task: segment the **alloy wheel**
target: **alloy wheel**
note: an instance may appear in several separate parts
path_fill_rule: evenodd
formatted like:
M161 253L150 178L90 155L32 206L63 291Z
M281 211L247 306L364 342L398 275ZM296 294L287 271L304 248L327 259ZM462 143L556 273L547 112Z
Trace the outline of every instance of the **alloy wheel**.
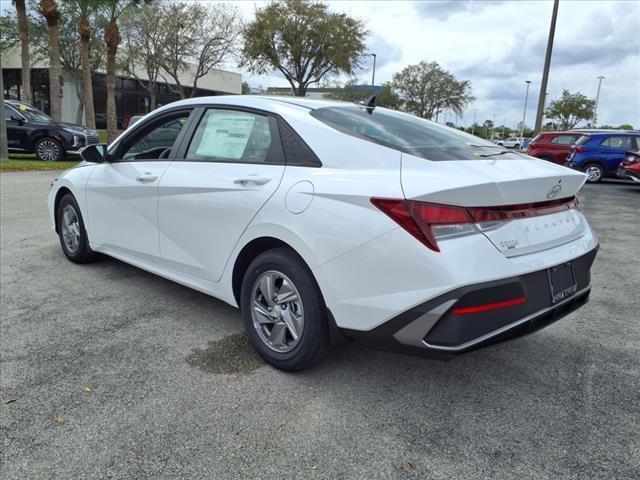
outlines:
M261 340L271 349L280 353L287 353L293 350L299 343L303 333L304 325L304 315L301 297L296 287L290 279L282 273L274 270L270 270L260 275L254 284L251 292L252 306L251 312L253 326Z
M69 253L74 254L78 250L80 243L80 225L76 211L72 205L65 205L62 212L62 237L66 248Z
M589 181L593 182L598 181L601 177L602 173L600 168L596 166L590 166L585 169L585 172L588 176Z
M39 158L40 158L46 161L57 161L60 154L60 150L58 145L54 141L50 140L43 140L38 144L37 151Z

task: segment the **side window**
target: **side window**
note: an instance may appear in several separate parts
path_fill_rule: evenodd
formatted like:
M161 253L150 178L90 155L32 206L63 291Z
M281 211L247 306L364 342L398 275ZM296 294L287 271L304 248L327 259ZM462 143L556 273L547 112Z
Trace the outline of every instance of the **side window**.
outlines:
M282 163L281 155L272 155L274 143L269 118L265 116L248 112L219 109L209 109L205 113L196 130L188 148L185 160L190 161L201 161L247 163Z
M4 105L4 114L5 120L11 120L11 118L13 115L17 115L16 111L7 105Z
M564 135L558 135L550 142L553 143L565 145L570 145L574 143L577 139L578 137L576 136Z
M119 158L123 161L150 159L164 159L168 157L175 142L180 132L188 120L189 112L181 112L175 116L164 119L150 128L145 128L139 134L133 133L131 140L127 140L120 152Z
M634 148L634 144L632 136L610 136L600 144L603 146L619 149L630 149Z

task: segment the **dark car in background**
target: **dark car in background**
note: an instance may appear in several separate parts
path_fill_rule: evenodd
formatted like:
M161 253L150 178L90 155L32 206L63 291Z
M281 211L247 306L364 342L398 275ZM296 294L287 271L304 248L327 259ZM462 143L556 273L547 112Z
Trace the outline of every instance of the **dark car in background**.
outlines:
M572 168L585 172L588 176L587 182L592 183L600 182L604 177L616 175L619 166L629 151L637 151L640 144L640 131L609 131L585 132L572 147L566 165Z
M571 151L571 147L583 134L577 131L565 131L561 132L544 132L535 137L529 144L527 154L535 157L559 164L564 165Z
M52 162L62 160L68 155L78 154L80 149L88 145L100 143L97 131L88 129L82 126L69 123L57 122L43 112L24 102L4 100L4 111L8 141L8 148L11 153L25 153L30 154L34 153L39 160Z

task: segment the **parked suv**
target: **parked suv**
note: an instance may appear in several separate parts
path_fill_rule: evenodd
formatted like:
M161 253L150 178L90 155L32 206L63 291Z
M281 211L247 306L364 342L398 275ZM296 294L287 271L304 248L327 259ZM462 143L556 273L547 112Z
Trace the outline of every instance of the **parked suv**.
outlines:
M606 176L615 175L620 164L628 151L636 151L640 142L640 131L609 131L605 132L589 132L580 137L572 147L567 162L567 166L585 172L588 176L587 182L594 183L600 182Z
M99 140L97 131L88 129L82 126L68 123L56 122L43 112L24 102L4 100L4 113L6 124L9 151L15 153L34 153L39 160L48 161L57 161L62 160L68 155L78 154L81 148L91 144L97 144Z
M582 136L582 132L565 131L563 132L548 132L542 133L534 138L529 145L527 153L529 155L555 163L564 165L571 150L571 146Z

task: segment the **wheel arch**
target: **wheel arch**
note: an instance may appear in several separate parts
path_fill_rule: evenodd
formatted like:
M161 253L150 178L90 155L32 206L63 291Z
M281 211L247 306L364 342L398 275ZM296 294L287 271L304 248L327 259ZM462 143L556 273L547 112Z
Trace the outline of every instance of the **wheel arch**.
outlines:
M54 201L53 210L55 225L55 229L56 233L59 233L58 217L57 213L59 204L61 200L65 195L69 193L73 196L73 192L65 186L61 186L56 193Z
M261 236L263 237L254 238L243 247L238 254L235 260L231 277L232 288L232 292L237 304L240 305L240 297L242 281L247 270L252 261L259 255L266 251L276 248L285 248L289 250L303 261L307 267L311 272L311 269L308 264L300 254L290 245L284 241L274 237L268 236Z

